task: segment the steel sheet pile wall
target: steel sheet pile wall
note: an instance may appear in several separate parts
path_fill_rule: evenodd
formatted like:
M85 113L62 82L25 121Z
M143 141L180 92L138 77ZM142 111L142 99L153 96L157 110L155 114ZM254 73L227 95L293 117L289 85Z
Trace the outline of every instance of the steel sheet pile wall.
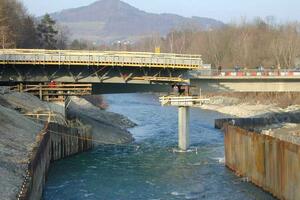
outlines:
M50 125L49 123L49 128L51 135L51 161L55 161L87 150L92 148L93 146L91 131L87 129L81 128L83 129L68 128L59 124L51 123Z
M300 199L300 149L299 145L294 144L272 137L253 132L234 126L226 124L225 129L225 150L226 166L227 166L241 176L248 177L250 181L272 194L280 199L289 200L295 200Z
M37 139L37 145L33 149L31 153L31 157L28 164L28 169L19 193L17 199L24 200L41 199L44 185L49 167L51 161L55 161L90 149L93 147L91 131L89 129L85 128L80 129L70 128L55 123L51 123L46 125L44 129L38 134Z
M32 199L40 199L42 194L44 184L45 184L46 175L50 164L51 155L50 150L50 134L48 130L48 124L46 124L45 128L38 134L37 139L38 139L37 144L33 149L31 153L31 158L28 164L28 170L26 171L26 175L17 199L23 200Z

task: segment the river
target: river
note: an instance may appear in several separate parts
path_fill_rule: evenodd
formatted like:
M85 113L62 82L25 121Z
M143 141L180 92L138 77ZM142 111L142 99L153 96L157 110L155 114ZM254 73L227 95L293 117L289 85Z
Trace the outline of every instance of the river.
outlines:
M55 163L51 165L44 195L44 200L77 200L81 199L94 200L161 200L202 199L255 200L266 200L274 198L253 185L236 176L224 166L223 159L224 155L223 134L218 130L214 129L214 119L224 117L224 115L215 112L192 109L191 114L191 144L197 151L186 153L173 153L177 145L177 109L172 107L160 107L157 96L150 94L124 94L120 95L107 95L106 99L110 106L109 110L125 115L138 124L138 126L130 130L137 141L129 145L97 147L93 150Z

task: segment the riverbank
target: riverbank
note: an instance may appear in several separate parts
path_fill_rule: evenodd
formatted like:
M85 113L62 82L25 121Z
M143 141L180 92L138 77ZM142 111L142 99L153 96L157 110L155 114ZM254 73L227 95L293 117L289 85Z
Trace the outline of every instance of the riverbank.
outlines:
M239 176L243 176L246 180L255 184L280 199L286 199L291 200L300 198L300 194L299 190L300 184L300 177L298 174L299 169L300 143L299 122L300 124L300 113L295 112L287 114L278 114L278 117L269 118L230 119L222 125L224 127L225 147L225 163L227 167L231 169Z
M282 93L279 99L285 99L284 105L275 97L271 100L267 98L258 100L253 97L253 99L239 99L238 97L218 96L212 97L211 105L205 105L206 108L229 114L237 118L221 119L215 120L215 128L221 128L224 132L225 158L225 165L230 169L235 172L237 176L244 177L245 180L251 182L280 199L299 199L300 195L299 191L300 179L296 172L299 171L299 155L300 135L299 130L300 124L300 114L299 103L297 103L297 95L293 95ZM291 104L297 104L292 106Z
M7 200L14 199L19 195L24 195L25 191L29 196L34 195L40 196L42 191L50 161L64 158L92 148L93 134L97 135L97 130L106 127L105 134L101 134L96 140L102 144L128 142L132 141L132 136L125 128L136 125L125 117L104 111L89 108L90 110L86 114L92 113L98 116L96 123L87 125L83 122L77 123L66 121L64 118L64 113L57 113L60 107L40 101L39 99L29 94L23 93L10 93L1 89L0 100L0 173L1 178L0 183L0 187L1 199ZM70 125L82 126L84 127L73 128L67 127ZM74 112L75 108L71 105L70 112ZM45 126L49 121L51 125ZM85 113L85 109L80 113ZM119 134L114 135L115 131ZM90 130L93 126L93 131ZM113 135L112 140L110 135Z
M11 105L6 102L0 97L0 128L0 177L1 175L0 183L0 187L1 199L6 200L15 199L22 185L24 177L25 177L31 151L35 143L37 134L42 130L43 126L37 123L36 123L15 111L2 105Z
M132 128L137 125L126 117L122 115L115 113L109 112L101 109L85 99L76 97L71 97L68 106L66 113L68 119L73 120L79 119L82 123L90 126L92 132L93 138L95 145L108 144L120 144L129 143L134 141L134 139L130 133L127 129Z
M204 105L200 106L201 109L216 111L221 113L235 117L241 118L260 117L271 115L275 113L287 113L300 110L300 104L297 99L298 97L294 98L294 96L288 96L288 94L283 94L280 96L264 96L264 97L260 95L256 96L255 94L251 96L250 94L245 95L237 94L228 94L226 95L207 95L208 98L210 98L210 102Z

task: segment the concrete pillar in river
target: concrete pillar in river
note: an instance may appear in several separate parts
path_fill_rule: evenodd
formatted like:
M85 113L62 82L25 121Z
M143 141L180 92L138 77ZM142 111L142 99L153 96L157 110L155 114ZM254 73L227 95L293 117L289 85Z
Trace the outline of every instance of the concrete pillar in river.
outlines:
M181 106L179 107L178 108L178 145L179 149L185 151L189 148L190 144L189 124L190 122L190 107L186 106Z
M190 107L197 105L203 105L204 103L209 101L209 99L202 98L201 94L200 96L166 96L160 97L160 101L163 106L177 106L178 108L178 145L179 149L183 151L187 151L190 145L190 136L189 132L190 118Z

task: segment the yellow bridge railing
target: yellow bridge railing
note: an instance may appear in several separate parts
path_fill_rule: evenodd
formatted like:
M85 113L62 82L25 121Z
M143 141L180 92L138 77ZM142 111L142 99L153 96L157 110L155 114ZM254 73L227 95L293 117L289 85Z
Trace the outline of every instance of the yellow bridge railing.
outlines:
M203 64L202 59L200 55L174 54L166 53L131 52L105 51L86 51L64 50L53 50L31 49L4 49L0 51L0 64L11 64L34 65L57 65L80 66L105 66L128 67L141 67L162 68L185 69L201 69Z

